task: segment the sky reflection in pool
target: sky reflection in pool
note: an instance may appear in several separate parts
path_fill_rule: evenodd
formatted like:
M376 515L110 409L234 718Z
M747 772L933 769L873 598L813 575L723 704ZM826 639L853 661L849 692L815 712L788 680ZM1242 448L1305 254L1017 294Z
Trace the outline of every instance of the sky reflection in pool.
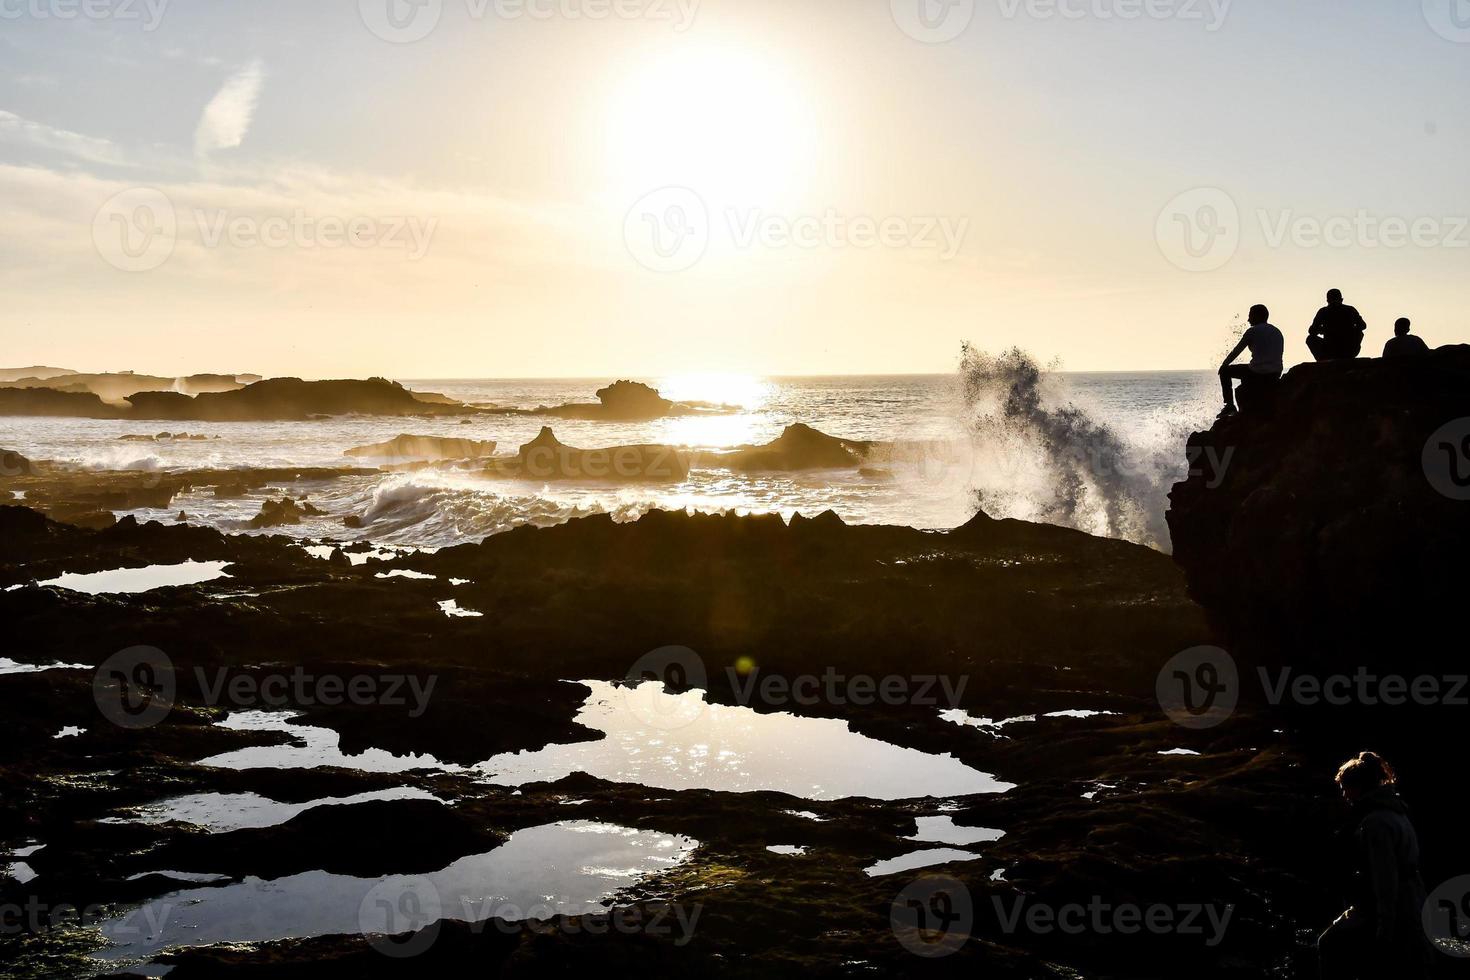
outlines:
M604 739L497 756L478 766L497 785L520 785L533 781L552 781L577 771L608 780L674 790L707 789L736 792L772 790L818 801L845 798L902 799L1004 792L1015 787L949 757L891 745L850 731L846 721L800 717L784 713L760 714L747 707L704 704L702 691L667 694L658 682L648 681L634 689L597 681L583 681L593 691L574 721L606 735ZM663 728L671 717L688 723Z
M460 859L441 871L421 876L352 877L315 871L269 881L251 877L234 884L186 889L158 899L99 926L103 936L115 944L95 954L105 960L145 958L172 947L382 932L383 905L415 912L394 922L393 933L416 930L442 918L476 923L496 916L509 921L591 913L605 907L623 888L682 863L699 843L690 838L587 821L570 821L522 829L493 851ZM411 895L411 904L398 901Z
M198 584L227 576L223 569L230 563L223 561L198 562L189 560L182 563L169 565L154 565L138 568L125 568L85 574L67 573L56 578L38 583L41 587L56 587L92 595L138 593L160 588Z
M869 877L874 877L898 873L941 864L979 859L981 855L972 852L951 848L931 848L917 851L886 860L880 861L864 870Z
M600 681L583 681L592 692L573 720L605 735L603 739L499 755L470 768L439 761L432 755L397 756L376 748L351 756L342 753L339 734L326 728L295 724L287 712L237 711L219 724L238 731L281 731L296 740L293 744L244 748L201 760L201 765L233 769L338 767L383 773L428 769L445 772L481 774L488 783L507 786L556 781L578 771L613 782L673 790L702 789L731 792L776 791L815 801L847 798L904 799L1006 792L1014 787L951 757L896 746L852 732L845 721L759 713L747 707L705 704L700 690L670 695L652 680L634 689ZM670 726L671 717L686 723Z
M323 798L301 803L281 803L253 793L206 793L176 797L135 808L134 816L125 818L109 818L109 822L157 825L175 821L191 824L205 829L211 833L221 833L244 829L259 829L281 825L307 810L323 806L350 805L363 802L413 799L439 801L431 792L413 787L398 787L337 798Z
M460 772L463 768L442 763L430 754L397 756L384 750L371 748L358 755L347 755L340 749L340 734L326 728L293 724L291 713L252 710L235 712L219 723L220 727L241 731L276 731L286 733L296 740L296 744L251 747L224 753L201 760L200 765L228 769L250 769L259 768L302 769L337 767L377 773L394 773L425 769Z

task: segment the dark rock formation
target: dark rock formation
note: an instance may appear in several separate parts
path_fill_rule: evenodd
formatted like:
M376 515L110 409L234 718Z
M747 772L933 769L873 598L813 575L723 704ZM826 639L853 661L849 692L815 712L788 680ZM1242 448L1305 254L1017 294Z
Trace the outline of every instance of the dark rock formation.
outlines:
M674 403L662 397L659 392L645 384L621 380L597 391L596 395L603 407L606 416L611 419L637 420L666 416L674 407Z
M745 446L729 452L701 454L700 461L708 465L721 466L740 472L851 468L860 466L876 444L869 442L843 439L827 435L805 424L797 423L787 427L780 437L762 446Z
M1289 371L1276 394L1273 410L1226 419L1188 440L1191 477L1174 487L1168 517L1175 557L1188 576L1191 591L1237 645L1264 655L1333 660L1340 664L1429 661L1442 657L1441 642L1423 645L1462 601L1470 543L1470 346L1454 346L1421 358L1304 364Z
M480 441L468 439L432 436L418 436L405 434L384 442L348 449L343 454L348 456L393 459L449 460L458 459L474 459L493 455L497 444L493 441Z
M688 478L689 456L674 447L653 445L620 446L601 449L584 450L564 445L557 440L551 428L544 427L535 439L521 447L515 460L496 460L487 470L490 474L515 478L539 480L656 481L680 482Z
M657 418L728 414L737 410L728 406L697 402L675 402L665 398L656 390L645 384L623 380L598 390L599 403L570 403L557 406L542 406L531 410L483 406L487 411L513 415L547 415L559 418L592 421L643 421Z
M284 497L279 500L267 500L263 502L260 512L249 522L252 528L265 528L300 524L306 517L322 515L326 513L306 501L298 502L289 497Z
M311 417L353 414L402 416L419 415L461 414L472 410L460 405L431 404L415 398L413 393L399 384L379 378L364 380L305 381L294 378L278 378L256 383L235 391L202 394L194 398L173 392L143 392L130 397L133 418L220 421L300 420Z
M32 388L0 387L0 416L46 416L108 419L122 417L122 410L107 404L95 393L78 391L60 391L43 387Z

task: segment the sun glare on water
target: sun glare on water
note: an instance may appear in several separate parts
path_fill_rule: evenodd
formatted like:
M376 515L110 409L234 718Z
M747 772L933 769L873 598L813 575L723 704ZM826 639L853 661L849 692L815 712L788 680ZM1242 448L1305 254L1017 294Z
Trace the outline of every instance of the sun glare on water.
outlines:
M771 383L763 379L747 375L731 373L687 373L667 377L658 381L655 386L665 398L681 402L699 402L738 407L749 411L758 409L770 398L773 388Z

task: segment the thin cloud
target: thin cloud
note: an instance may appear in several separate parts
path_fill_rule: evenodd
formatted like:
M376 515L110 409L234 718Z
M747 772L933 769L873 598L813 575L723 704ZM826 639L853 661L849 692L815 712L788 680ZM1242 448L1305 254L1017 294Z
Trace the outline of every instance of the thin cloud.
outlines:
M7 111L0 110L0 141L43 149L96 163L112 165L124 165L128 163L120 149L109 140L92 137L29 120Z
M247 65L227 80L225 84L206 107L196 130L195 145L196 154L202 157L216 151L238 147L242 143L250 128L264 81L264 64L257 60Z

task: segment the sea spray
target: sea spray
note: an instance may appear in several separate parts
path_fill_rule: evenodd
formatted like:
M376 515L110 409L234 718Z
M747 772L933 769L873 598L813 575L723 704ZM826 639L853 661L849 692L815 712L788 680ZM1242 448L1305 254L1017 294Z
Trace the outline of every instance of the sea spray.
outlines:
M1062 400L1061 382L1018 347L996 356L964 345L961 363L964 409L976 453L972 477L976 504L991 516L1013 516L1041 520L1168 550L1169 540L1165 516L1168 488L1187 473L1183 441L1190 425L1181 421L1170 424L1160 446L1150 448L1131 443L1083 408Z

